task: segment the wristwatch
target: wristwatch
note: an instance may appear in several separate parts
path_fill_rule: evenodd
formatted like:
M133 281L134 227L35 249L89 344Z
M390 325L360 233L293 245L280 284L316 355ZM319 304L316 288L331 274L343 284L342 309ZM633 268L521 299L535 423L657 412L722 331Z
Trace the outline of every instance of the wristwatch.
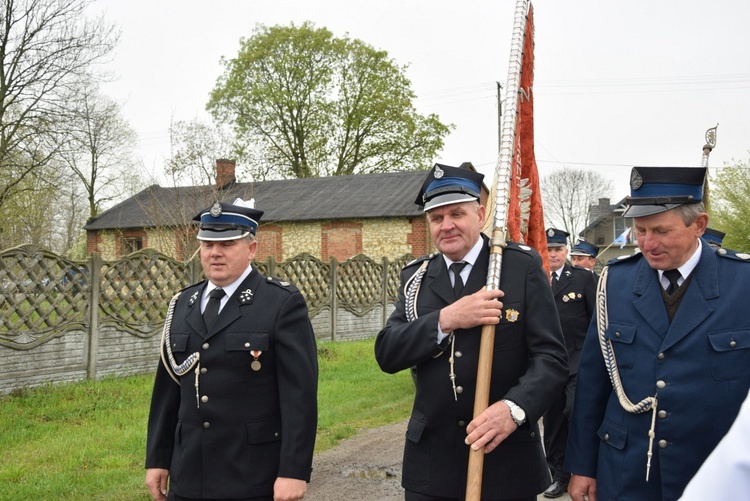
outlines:
M510 413L511 417L515 423L519 426L523 425L526 420L526 415L524 410L514 402L507 399L503 399L502 402L506 403L510 409Z

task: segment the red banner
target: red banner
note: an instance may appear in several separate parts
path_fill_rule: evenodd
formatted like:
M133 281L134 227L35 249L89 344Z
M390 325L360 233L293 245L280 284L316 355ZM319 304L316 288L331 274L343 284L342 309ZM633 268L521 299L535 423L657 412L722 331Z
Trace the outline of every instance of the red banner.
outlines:
M514 153L511 170L510 203L508 213L507 232L509 240L524 243L536 249L542 257L545 269L549 271L546 238L539 177L534 150L533 103L534 47L533 6L529 5L524 35L518 105Z

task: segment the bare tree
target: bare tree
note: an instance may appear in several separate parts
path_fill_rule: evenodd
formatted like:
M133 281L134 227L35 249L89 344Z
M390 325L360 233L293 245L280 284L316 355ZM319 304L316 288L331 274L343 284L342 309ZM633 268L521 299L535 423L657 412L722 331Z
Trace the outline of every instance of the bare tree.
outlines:
M91 0L4 0L0 8L0 208L23 187L23 180L41 167L47 164L56 153L61 133L67 125L63 117L67 108L67 99L82 75L89 73L94 63L103 62L116 43L119 35L113 27L105 24L102 18L88 19L84 16Z
M578 235L589 223L591 206L597 202L599 198L608 197L613 189L612 182L598 172L582 169L561 168L542 178L541 183L544 214L548 226L552 226L569 232L574 243Z
M190 121L179 121L170 125L170 136L171 156L165 168L165 174L172 179L172 183L176 186L188 184L196 186L213 184L216 177L216 159L223 158L237 158L226 132L195 119Z
M95 82L89 81L81 84L75 98L71 98L66 129L62 136L64 140L58 152L60 161L71 170L82 184L88 201L89 217L94 217L111 201L122 196L125 187L134 173L138 173L140 169L134 153L134 147L137 142L137 134L121 116L119 104L99 93L98 87Z

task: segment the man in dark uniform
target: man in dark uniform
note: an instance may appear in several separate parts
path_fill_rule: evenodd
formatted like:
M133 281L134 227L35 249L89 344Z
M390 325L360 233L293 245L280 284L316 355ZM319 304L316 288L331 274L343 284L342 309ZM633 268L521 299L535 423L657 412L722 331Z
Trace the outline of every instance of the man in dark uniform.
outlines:
M634 167L631 173L631 193L623 216L632 218L640 253L610 261L599 279L603 294L584 345L579 368L575 407L572 415L565 468L573 474L568 489L574 501L594 496L599 500L675 500L681 497L686 484L731 426L750 388L750 318L747 314L747 285L750 281L750 255L715 251L701 238L709 221L702 202L706 168Z
M597 256L599 251L599 247L592 243L580 239L574 246L570 253L572 265L582 267L594 272Z
M547 241L552 290L555 298L556 309L563 332L568 356L569 373L566 385L543 416L544 443L548 465L553 477L553 482L543 494L548 498L561 497L567 489L570 475L563 467L568 436L568 421L573 407L577 373L581 352L591 318L595 310L596 278L589 270L576 266L572 266L567 261L568 248L567 239L570 233L550 227L547 231Z
M555 305L539 255L529 247L509 243L504 252L499 290L485 290L489 259L488 239L480 233L485 219L485 207L479 203L483 176L474 171L437 164L429 173L415 203L424 207L434 246L441 252L417 259L402 270L399 298L385 328L377 336L374 353L382 371L393 373L416 366L416 396L406 435L402 481L407 501L456 500L464 498L470 446L476 450L485 447L482 500L534 500L550 483L537 421L564 384L567 374L566 355L558 319L549 313ZM488 409L472 420L481 329L484 324L497 325Z
M301 293L289 283L262 276L251 264L259 243L254 238L262 212L239 199L232 204L218 202L198 214L201 263L207 280L182 290L170 303L162 341L162 362L157 369L148 424L146 483L154 500L297 500L303 498L310 478L317 423L317 363L316 344L306 305Z

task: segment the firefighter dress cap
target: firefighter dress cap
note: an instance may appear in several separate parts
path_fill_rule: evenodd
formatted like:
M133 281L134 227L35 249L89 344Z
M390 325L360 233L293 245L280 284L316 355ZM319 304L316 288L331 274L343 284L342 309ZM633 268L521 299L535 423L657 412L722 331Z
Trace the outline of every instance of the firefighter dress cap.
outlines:
M599 251L599 247L592 243L583 240L579 240L574 246L570 254L572 256L588 256L594 258L596 258Z
M237 198L232 204L217 201L210 207L203 210L192 219L199 224L198 240L219 241L232 240L242 238L251 233L255 236L263 211L254 208L254 199L247 201Z
M667 211L685 204L701 203L703 198L703 188L707 167L634 167L631 172L630 185L632 194L624 200L627 207L623 213L623 217L643 217Z
M726 233L710 228L706 228L703 237L712 247L722 247L723 239Z
M475 201L479 202L484 175L473 170L472 163L466 162L459 167L455 167L439 164L435 164L429 173L421 188L415 203L424 207L425 212L438 207L451 204Z
M547 242L547 247L561 247L567 245L567 237L571 234L563 230L558 229L554 228L549 228L546 230Z

